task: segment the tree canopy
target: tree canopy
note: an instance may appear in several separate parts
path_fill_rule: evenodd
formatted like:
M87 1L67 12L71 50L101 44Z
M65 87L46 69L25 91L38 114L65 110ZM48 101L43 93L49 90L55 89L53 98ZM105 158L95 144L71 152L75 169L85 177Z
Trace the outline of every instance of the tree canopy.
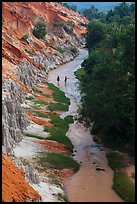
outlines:
M118 8L118 6L112 11L108 12L106 20L103 23L99 20L90 21L87 27L86 44L89 51L89 57L82 64L83 69L85 70L85 74L80 81L80 89L82 94L81 103L81 115L84 121L88 121L89 124L94 121L93 127L97 127L96 132L100 133L102 140L108 145L118 147L131 145L133 150L135 137L135 21L133 5L128 6L123 2ZM120 17L120 21L117 17L118 13ZM113 16L113 19L109 16ZM126 17L126 23L124 22Z

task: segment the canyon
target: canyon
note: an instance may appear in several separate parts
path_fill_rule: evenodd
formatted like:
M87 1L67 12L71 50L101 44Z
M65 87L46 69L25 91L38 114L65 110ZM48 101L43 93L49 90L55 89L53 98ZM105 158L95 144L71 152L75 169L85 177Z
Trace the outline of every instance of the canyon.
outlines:
M73 60L79 53L78 47L83 47L85 42L84 38L84 34L86 31L86 27L82 25L89 23L87 19L78 13L68 9L57 2L3 2L2 5L2 154L2 201L5 202L31 202L44 201L41 199L45 196L45 201L59 201L54 194L54 191L62 194L62 189L50 184L45 185L45 181L41 181L37 171L32 164L25 165L25 160L19 158L25 154L25 147L30 147L30 151L27 157L31 156L39 149L41 149L41 145L33 142L31 138L25 142L24 132L26 131L32 120L31 129L36 129L42 132L40 124L51 124L46 120L41 120L28 114L27 109L29 109L29 103L26 103L27 99L41 97L34 93L33 88L35 84L41 84L47 81L49 71L54 69L65 63ZM34 26L38 22L44 22L46 26L46 31L47 33L43 39L36 38L32 33ZM28 40L23 40L24 35L28 36ZM44 87L45 92L48 93L49 90ZM73 21L73 31L70 29ZM47 148L51 148L47 142ZM54 144L58 150L58 144ZM18 149L20 143L21 151ZM66 31L63 25L68 28Z

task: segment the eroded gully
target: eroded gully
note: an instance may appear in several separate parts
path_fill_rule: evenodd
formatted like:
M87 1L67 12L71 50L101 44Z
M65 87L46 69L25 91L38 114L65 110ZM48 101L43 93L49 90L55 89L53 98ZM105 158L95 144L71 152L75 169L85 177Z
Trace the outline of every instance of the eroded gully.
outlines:
M113 172L108 165L104 148L103 149L94 142L92 136L89 131L89 130L85 128L82 124L75 122L71 124L69 129L67 135L71 140L74 146L74 154L73 158L79 163L81 164L80 170L66 181L64 185L65 190L70 202L124 202L115 192L112 188L113 176ZM60 78L59 88L64 91L66 95L70 100L71 103L69 107L69 111L62 114L61 116L62 118L68 115L72 115L76 116L80 101L80 93L78 89L77 80L73 72L80 68L82 61L88 57L88 53L86 49L79 49L79 55L72 61L68 63L63 65L56 69L49 72L48 81L58 86L56 79L59 74ZM65 76L69 77L65 86L64 80ZM103 171L96 171L97 167L103 169Z

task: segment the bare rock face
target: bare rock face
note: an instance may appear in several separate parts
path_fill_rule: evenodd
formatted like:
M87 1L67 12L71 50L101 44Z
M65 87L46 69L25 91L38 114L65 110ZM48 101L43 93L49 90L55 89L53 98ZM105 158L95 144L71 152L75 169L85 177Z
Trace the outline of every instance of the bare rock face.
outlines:
M30 183L39 184L40 183L40 179L38 175L38 171L35 169L34 169L33 165L29 164L26 168L25 173L26 171L26 181L27 179L29 183L32 182Z
M8 93L9 94L4 97L3 95L2 106L2 145L3 145L8 148L12 148L15 143L21 141L22 133L23 129L25 129L27 124L23 111L20 105L20 104L22 101L23 97L20 98L20 95L22 95L22 90L15 84L11 80L9 81L4 81L3 86L5 86ZM13 86L14 86L14 91L11 91L11 87ZM6 85L7 82L7 87ZM11 85L12 83L12 86Z

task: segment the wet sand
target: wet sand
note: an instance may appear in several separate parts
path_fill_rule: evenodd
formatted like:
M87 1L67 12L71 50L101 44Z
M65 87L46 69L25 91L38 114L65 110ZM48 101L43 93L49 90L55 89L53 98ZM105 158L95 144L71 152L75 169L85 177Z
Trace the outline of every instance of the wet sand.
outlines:
M81 164L80 170L66 181L64 185L65 190L70 202L124 202L115 192L112 188L113 178L113 172L108 165L104 148L98 145L92 140L92 136L89 131L82 124L76 123L70 125L67 135L71 140L74 146L74 152L75 156L72 157ZM77 110L79 106L80 100L80 93L78 89L77 80L73 72L80 68L80 66L84 59L86 59L89 53L84 49L80 49L79 56L72 61L66 64L61 66L57 69L53 70L49 72L48 80L52 83L59 86L59 88L65 92L66 96L70 98L71 103L69 107L69 111L62 114L62 118L69 114L73 115L77 115ZM56 79L59 74L61 81L58 85ZM66 75L68 78L66 85L64 81ZM102 170L97 171L97 168L101 168Z

